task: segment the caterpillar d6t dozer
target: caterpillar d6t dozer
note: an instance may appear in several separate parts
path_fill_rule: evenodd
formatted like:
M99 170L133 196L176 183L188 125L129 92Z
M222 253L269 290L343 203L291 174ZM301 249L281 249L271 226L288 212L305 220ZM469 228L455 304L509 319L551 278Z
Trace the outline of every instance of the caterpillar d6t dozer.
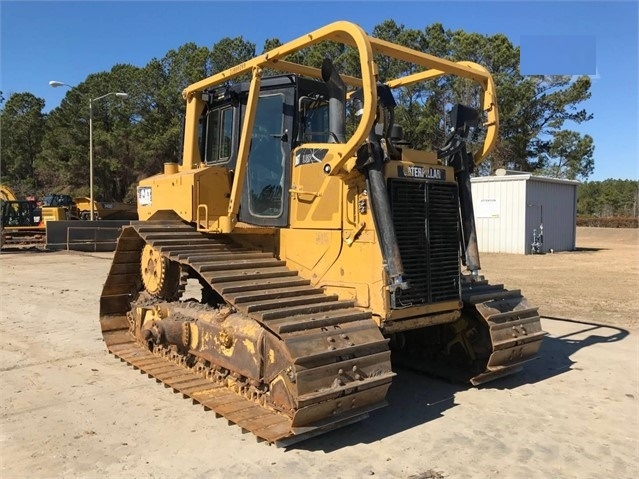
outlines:
M476 385L514 372L538 353L543 334L538 313L520 294L481 278L469 178L472 168L488 154L497 136L498 116L493 80L485 68L467 61L455 63L368 36L359 26L339 21L185 88L186 114L182 161L165 165L163 172L138 183L138 221L123 229L101 297L101 329L110 353L265 441L284 446L368 417L369 413L383 405L394 374L391 363L467 380ZM436 151L418 151L401 139L401 128L394 124L395 96L401 89L450 74L476 82L481 92L477 109L459 105L452 108L449 139ZM329 41L344 45L359 56L359 76L341 75L327 58L319 69L292 62L291 55L306 47ZM406 62L410 75L380 82L376 63L384 57ZM469 132L481 130L485 141L470 143ZM196 285L199 297L189 299L184 293Z

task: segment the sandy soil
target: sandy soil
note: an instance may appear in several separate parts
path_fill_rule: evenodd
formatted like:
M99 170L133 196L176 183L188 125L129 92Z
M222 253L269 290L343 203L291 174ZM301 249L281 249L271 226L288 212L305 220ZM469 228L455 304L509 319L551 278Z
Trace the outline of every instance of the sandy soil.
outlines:
M284 450L258 443L255 439L134 371L105 352L98 329L98 297L111 260L111 254L47 253L20 252L0 255L0 454L2 478L186 477L191 478L411 478L633 478L639 476L637 297L637 231L578 229L578 252L531 257L483 255L484 272L491 280L522 289L540 307L543 315L565 319L543 319L543 328L549 332L540 355L524 372L479 388L466 388L399 370L388 397L390 406L372 414L368 420Z

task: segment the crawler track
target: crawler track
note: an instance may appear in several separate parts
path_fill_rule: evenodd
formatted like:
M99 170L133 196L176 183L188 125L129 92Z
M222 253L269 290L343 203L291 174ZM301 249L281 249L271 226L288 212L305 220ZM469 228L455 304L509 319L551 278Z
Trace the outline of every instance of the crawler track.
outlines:
M483 277L475 278L463 275L462 280L462 293L463 307L461 317L454 322L410 331L393 342L393 364L459 383L470 383L475 386L519 372L526 362L536 358L544 336L537 308L531 305L521 294L519 290L506 290L502 284L491 285Z
M268 253L245 249L225 238L204 235L179 222L158 222L146 221L125 228L119 240L113 263L101 297L101 328L109 352L153 378L266 441L284 446L367 417L369 412L385 405L385 397L392 378L388 345L370 314L354 308L352 303L325 294ZM198 351L192 350L186 355L164 348L151 348L132 331L131 309L141 292L140 254L146 243L211 287L235 311L260 325L264 332L281 343L290 362L288 371L295 384L294 410L285 412L267 401L253 399L244 385L221 378L214 365L206 368L195 366L189 358L197 359ZM180 301L168 303L168 307L180 308ZM264 390L268 385L259 383L258 390Z
M2 237L0 246L42 246L46 245L46 231L43 229L30 228L22 229L21 228L5 227L1 233Z
M536 357L545 333L542 329L537 307L532 306L521 294L520 290L506 290L502 284L490 285L485 279L471 280L467 278L462 284L462 296L465 314L478 316L487 326L490 338L491 350L486 366L485 371L471 378L471 384L478 385L520 371L524 363Z

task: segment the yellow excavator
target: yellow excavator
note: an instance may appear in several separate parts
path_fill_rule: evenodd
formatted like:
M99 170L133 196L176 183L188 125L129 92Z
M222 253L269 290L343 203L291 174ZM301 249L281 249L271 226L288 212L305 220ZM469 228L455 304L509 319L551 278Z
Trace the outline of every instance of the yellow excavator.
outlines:
M48 221L55 221L79 219L79 213L76 206L70 196L57 194L46 195L40 203L34 199L20 199L8 185L2 184L0 188L0 221L2 228L0 242L0 247L9 244L17 245L22 244L42 244L46 242L46 226Z
M14 201L18 199L16 195L12 189L6 185L2 184L0 184L0 201Z
M538 310L517 291L488 283L481 275L470 186L471 169L488 155L497 138L498 114L493 78L483 66L467 61L453 62L369 36L357 25L340 20L185 88L186 114L181 162L165 164L161 173L140 181L137 191L139 221L123 228L100 301L101 328L108 351L146 374L267 442L285 446L366 418L372 410L383 407L397 367L408 367L477 385L519 371L523 363L536 357L543 337ZM395 96L401 89L446 75L469 79L481 88L478 108L456 104L451 111L447 142L438 149L423 151L412 148L394 120ZM328 58L318 69L293 62L290 55L323 42L341 43L358 54L360 76L341 75ZM381 83L377 63L385 58L404 61L411 74ZM470 141L480 131L484 141Z
M42 209L35 200L21 200L9 186L2 184L0 187L0 248L6 244L43 243L45 239L46 229L43 222L42 215Z

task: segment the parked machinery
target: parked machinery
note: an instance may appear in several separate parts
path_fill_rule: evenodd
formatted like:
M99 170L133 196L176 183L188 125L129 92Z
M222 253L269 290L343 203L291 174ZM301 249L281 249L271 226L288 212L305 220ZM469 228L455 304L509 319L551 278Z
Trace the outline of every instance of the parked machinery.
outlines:
M46 230L42 218L42 212L40 207L35 200L20 200L13 190L8 185L0 185L0 248L6 244L40 243L44 242Z
M470 170L490 152L497 136L498 116L493 80L486 69L472 62L452 62L372 37L350 22L336 22L185 88L186 112L183 155L180 164L166 164L163 172L141 181L138 187L138 221L123 229L100 301L101 328L109 352L265 440L284 446L364 418L383 405L394 374L392 362L478 384L518 371L524 362L536 357L543 335L537 310L518 292L490 284L481 276L470 187ZM394 121L395 93L398 89L450 74L475 81L483 89L480 111L459 104L452 108L450 137L438 151L417 151L401 140L401 129ZM318 69L291 62L289 55L326 40L349 45L358 51L361 76L339 75L329 59ZM409 75L380 83L376 64L383 56L410 63ZM482 128L485 140L470 152L469 133ZM194 282L202 288L201 298L187 300L182 294ZM251 74L248 82L233 81L242 74ZM266 69L284 74L263 78ZM348 130L347 117L355 124Z
M137 211L135 205L118 202L103 202L94 200L93 211L94 220L138 220ZM91 217L91 199L88 197L75 197L74 201L78 208L80 219L88 221Z
M42 218L44 222L49 221L74 220L80 219L80 213L78 207L71 196L62 194L51 194L44 197L41 203L42 213Z

